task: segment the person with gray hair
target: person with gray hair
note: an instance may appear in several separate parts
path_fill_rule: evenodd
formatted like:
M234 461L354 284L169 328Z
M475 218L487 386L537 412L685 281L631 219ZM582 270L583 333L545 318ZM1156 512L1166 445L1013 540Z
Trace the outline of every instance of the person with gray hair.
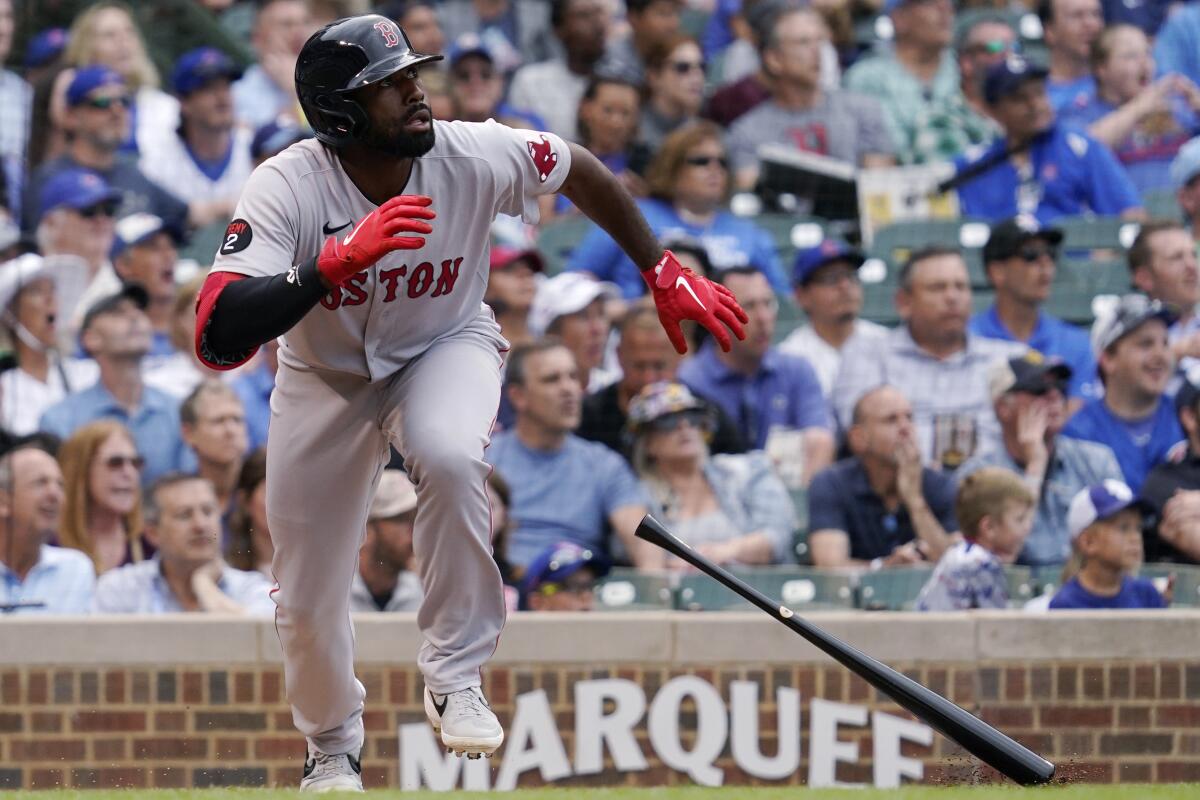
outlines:
M54 457L40 448L25 445L0 456L0 617L14 613L86 613L90 606L96 578L91 559L79 550L50 546L47 542L57 535L65 496L62 473Z
M923 462L954 470L975 452L978 445L997 439L998 427L987 390L986 370L993 361L1022 353L1026 345L977 336L966 327L971 309L971 293L965 261L957 249L933 247L916 251L902 267L895 300L902 322L881 341L851 341L845 348L831 397L841 428L849 429L856 402L871 388L885 383L893 385L912 402L918 446Z
M209 481L195 474L170 473L158 479L146 492L143 507L146 538L157 548L153 558L110 570L97 583L92 610L100 613L142 613L199 612L267 615L274 610L269 581L259 573L234 569L223 561L220 549L220 513L215 490Z

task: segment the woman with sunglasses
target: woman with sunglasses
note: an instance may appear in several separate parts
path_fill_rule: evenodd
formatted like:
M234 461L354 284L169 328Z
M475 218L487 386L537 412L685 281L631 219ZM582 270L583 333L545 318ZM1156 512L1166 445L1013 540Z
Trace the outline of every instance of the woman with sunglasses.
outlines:
M657 152L668 134L698 117L705 93L705 64L700 46L694 38L680 34L656 45L646 57L646 100L643 106L637 137L638 144L651 152Z
M119 421L101 420L82 427L63 443L58 456L63 475L66 495L58 545L84 551L93 561L97 575L122 565L143 560L152 554L152 549L142 538L141 487L142 458L138 453L131 433Z
M646 173L650 196L637 203L654 233L662 240L685 237L699 241L704 247L715 271L751 265L765 273L776 292L787 293L774 242L768 232L749 221L735 216L724 208L731 186L727 155L720 128L713 123L701 120L687 124L667 136ZM594 226L570 256L566 269L587 271L600 279L616 283L626 298L638 298L646 292L645 283L636 267L606 232Z
M681 383L659 382L647 386L630 402L628 424L632 439L632 459L636 471L654 501L656 517L688 544L718 564L770 564L791 561L792 538L797 524L790 496L763 453L709 455L709 442L715 427L714 412ZM684 562L662 553L664 568L685 569Z

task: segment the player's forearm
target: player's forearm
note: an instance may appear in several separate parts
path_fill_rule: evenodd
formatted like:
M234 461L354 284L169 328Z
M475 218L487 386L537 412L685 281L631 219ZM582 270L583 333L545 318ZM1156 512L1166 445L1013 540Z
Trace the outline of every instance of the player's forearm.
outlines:
M313 258L291 272L265 277L252 277L230 283L222 289L204 335L209 349L218 354L240 353L257 347L287 332L311 310L328 291L319 275Z
M575 144L571 144L572 162L570 172L559 191L569 199L587 216L608 233L641 271L653 268L662 254L662 248L636 204L632 196L616 177L587 150Z

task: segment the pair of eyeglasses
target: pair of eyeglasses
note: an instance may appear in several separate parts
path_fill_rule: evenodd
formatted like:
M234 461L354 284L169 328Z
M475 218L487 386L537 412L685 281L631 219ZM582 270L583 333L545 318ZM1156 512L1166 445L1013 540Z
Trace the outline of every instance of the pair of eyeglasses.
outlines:
M1033 263L1043 258L1048 258L1052 261L1056 261L1057 257L1057 249L1049 247L1024 247L1017 254L1021 259L1027 263Z
M1015 43L1004 40L989 40L984 42L978 42L971 45L967 48L974 54L979 55L996 55L1011 51L1015 51Z
M690 156L685 159L685 163L691 166L696 166L701 167L711 165L715 163L723 169L728 169L728 159L724 156Z
M648 427L654 433L669 433L677 431L685 422L693 428L703 431L709 430L712 424L709 416L704 410L698 409L687 410L669 413L659 417L649 422Z
M105 467L113 472L122 469L126 466L131 466L139 471L143 469L145 462L143 457L139 456L127 456L115 455L107 458L104 462Z
M704 73L706 69L706 64L702 61L675 61L670 63L671 68L677 75L686 75L695 70Z
M86 105L99 110L107 110L115 106L123 108L129 108L131 104L130 98L123 96L98 97L86 99Z
M79 215L90 220L98 216L115 217L118 207L117 202L108 201L94 204L78 210Z

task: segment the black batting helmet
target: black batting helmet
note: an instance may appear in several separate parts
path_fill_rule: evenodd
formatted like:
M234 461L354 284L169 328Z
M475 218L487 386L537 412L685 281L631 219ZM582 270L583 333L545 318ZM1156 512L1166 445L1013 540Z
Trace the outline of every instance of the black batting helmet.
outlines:
M426 55L415 52L400 26L384 16L372 14L341 19L325 26L307 40L298 57L295 74L297 96L308 122L319 140L339 148L362 135L370 123L366 111L347 93L379 81L401 70L442 59L442 55Z

